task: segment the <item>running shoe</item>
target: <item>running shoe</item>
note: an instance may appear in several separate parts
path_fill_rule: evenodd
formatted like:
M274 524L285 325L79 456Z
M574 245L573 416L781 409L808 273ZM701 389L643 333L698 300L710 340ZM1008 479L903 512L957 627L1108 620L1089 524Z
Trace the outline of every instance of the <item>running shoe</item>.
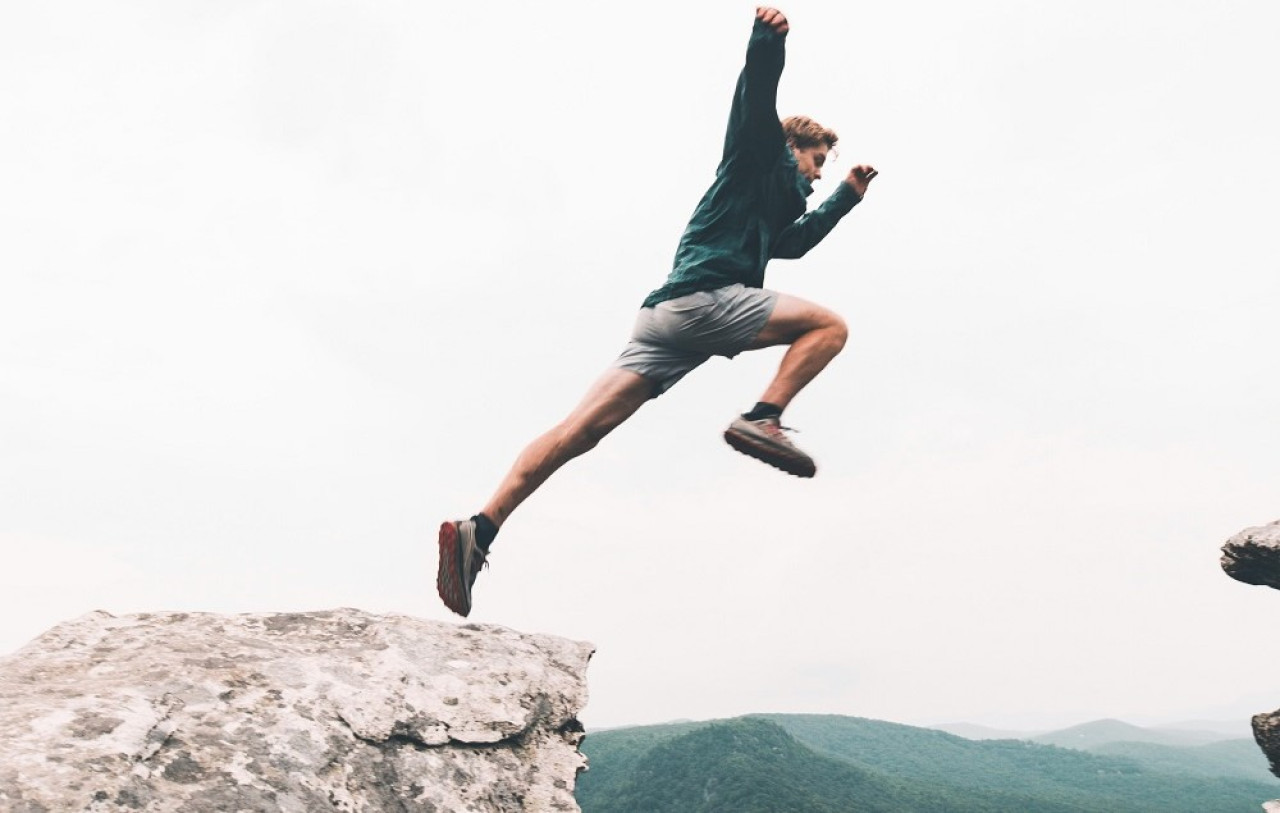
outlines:
M445 605L452 611L464 617L468 616L472 607L471 589L481 568L487 565L486 554L476 543L475 524L473 520L443 522L439 531L439 565L437 579L438 592Z
M740 416L730 424L723 437L728 444L738 451L798 477L809 478L816 474L816 465L812 458L795 446L785 434L788 430L780 425L778 418L766 418L752 421Z

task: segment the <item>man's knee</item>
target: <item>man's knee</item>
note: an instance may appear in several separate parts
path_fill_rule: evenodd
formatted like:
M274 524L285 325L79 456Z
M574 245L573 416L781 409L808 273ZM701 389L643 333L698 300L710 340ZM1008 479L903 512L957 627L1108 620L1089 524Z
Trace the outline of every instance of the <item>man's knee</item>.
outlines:
M627 370L612 370L588 395L577 409L552 430L555 444L565 458L576 457L594 448L605 437L654 395L652 381L640 374Z
M555 430L559 436L558 443L570 458L578 456L595 448L604 437L610 432L612 428L593 423L574 420L567 420L559 425Z
M843 318L838 315L833 313L833 320L831 329L833 334L833 340L837 345L837 349L842 349L845 345L849 336L849 332L847 324Z
M816 330L821 333L829 344L838 353L845 345L849 335L848 326L842 317L831 311L825 311Z

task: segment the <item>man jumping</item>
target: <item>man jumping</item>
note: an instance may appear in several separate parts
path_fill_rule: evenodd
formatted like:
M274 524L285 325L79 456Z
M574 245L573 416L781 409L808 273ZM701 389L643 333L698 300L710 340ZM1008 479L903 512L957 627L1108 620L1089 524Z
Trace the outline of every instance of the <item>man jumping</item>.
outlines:
M627 347L567 418L526 447L483 510L468 520L443 522L439 532L438 592L449 610L466 617L471 610L471 590L500 527L520 504L563 464L593 448L605 435L714 354L731 358L743 351L788 344L778 372L753 409L733 420L723 435L736 450L798 477L813 477L816 463L789 440L779 420L788 403L843 349L848 330L839 315L814 303L762 288L768 260L799 258L826 236L838 221L861 201L877 170L867 165L854 166L833 194L813 211L806 213L806 201L838 136L805 116L779 119L775 100L784 62L788 20L776 9L760 7L756 12L745 64L736 88L722 156L714 182L699 203L681 239L668 281L644 300Z

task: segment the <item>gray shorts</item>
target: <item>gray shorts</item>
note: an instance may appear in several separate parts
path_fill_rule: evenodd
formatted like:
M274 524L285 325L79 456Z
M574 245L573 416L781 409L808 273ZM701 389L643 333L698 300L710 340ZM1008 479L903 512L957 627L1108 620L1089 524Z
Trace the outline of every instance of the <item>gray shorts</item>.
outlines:
M715 355L731 358L749 347L769 319L778 298L777 292L735 284L715 290L694 293L659 303L651 308L641 308L629 344L612 366L640 373L653 382L654 397L666 391L686 374Z

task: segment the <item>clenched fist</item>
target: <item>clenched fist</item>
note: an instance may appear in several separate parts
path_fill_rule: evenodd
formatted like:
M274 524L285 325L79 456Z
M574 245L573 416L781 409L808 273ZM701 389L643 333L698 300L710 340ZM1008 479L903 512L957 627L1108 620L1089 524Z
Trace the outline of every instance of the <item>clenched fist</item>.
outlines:
M876 177L878 173L871 165L857 165L852 168L844 180L845 183L851 186L860 198L865 197L870 181Z
M768 7L757 7L756 12L756 19L757 19L772 27L779 35L786 35L789 30L789 25L787 20L783 13L776 9Z

